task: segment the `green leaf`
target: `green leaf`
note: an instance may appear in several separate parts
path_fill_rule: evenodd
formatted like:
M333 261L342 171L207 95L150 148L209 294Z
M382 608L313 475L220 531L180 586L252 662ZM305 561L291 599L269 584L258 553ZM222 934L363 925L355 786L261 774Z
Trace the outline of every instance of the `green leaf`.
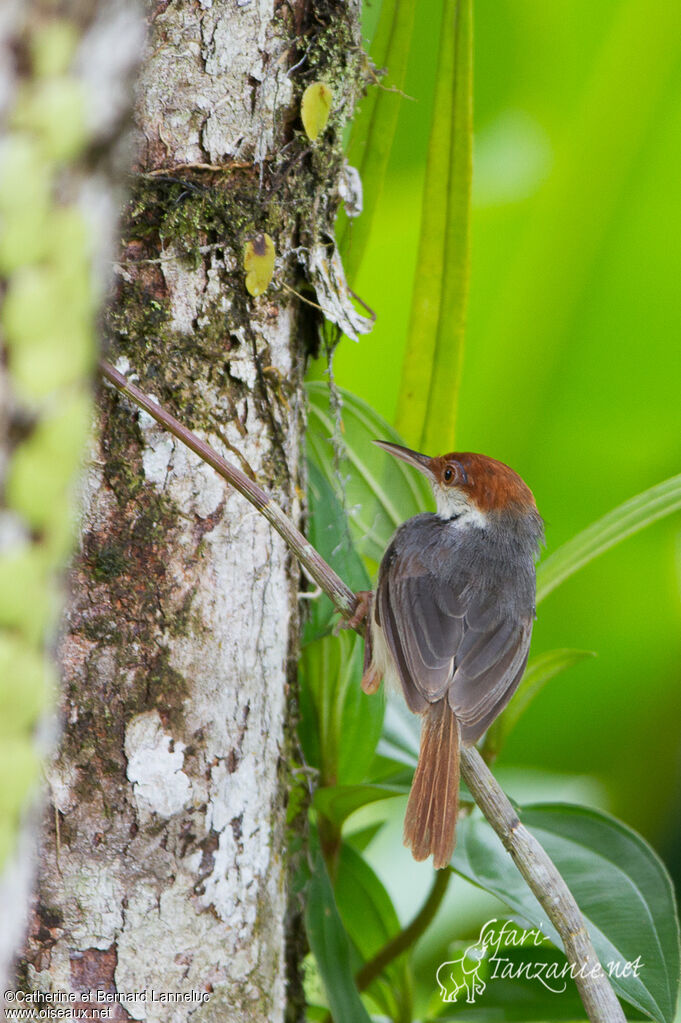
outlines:
M344 843L341 848L335 890L337 905L349 938L359 953L362 962L368 962L400 929L399 919L390 898L380 879L357 851ZM405 957L401 957L390 964L385 971L385 977L373 982L368 991L382 1012L391 1019L411 1019L411 993Z
M47 77L67 73L72 59L78 47L78 35L75 25L63 18L59 19L54 18L44 25L34 27L29 42L32 63L35 74L40 77Z
M276 255L273 241L267 233L259 233L256 237L248 241L244 246L243 267L246 272L245 283L247 291L254 297L261 295L268 287L272 279Z
M305 647L302 654L301 711L300 736L307 762L320 770L322 784L355 784L364 781L374 757L375 750L382 728L384 701L382 694L367 696L360 687L363 664L363 640L356 635L345 632Z
M486 957L481 960L478 976L487 986L473 1007L462 1001L464 990L458 1002L444 1004L441 991L433 992L429 1005L430 1011L429 1021L462 1021L480 1023L571 1023L586 1020L584 1007L575 984L568 980L564 981L547 979L544 984L536 978L543 974L543 978L551 978L565 968L566 959L563 952L547 942L535 947L530 936L528 945L522 946L503 946L499 958ZM464 972L457 960L470 947L471 937L466 940L452 943L447 954L455 964L448 979L465 982ZM515 932L521 941L522 931L508 928L509 934ZM497 935L503 923L500 921L493 926ZM503 966L497 965L503 957ZM559 990L565 982L565 990Z
M585 565L618 543L661 518L681 509L681 475L677 475L632 498L611 511L566 543L542 562L537 571L537 604L559 585Z
M354 119L347 154L348 162L359 170L362 183L364 203L363 213L351 226L347 218L343 219L339 234L339 243L342 248L347 279L352 283L360 265L371 229L374 214L382 189L395 133L402 98L400 92L404 85L409 54L416 6L415 0L383 0L375 37L371 47L371 56L374 66L379 69L388 68L388 75L381 83L371 86Z
M0 778L3 782L0 786L0 870L4 870L5 862L16 845L20 819L32 792L37 789L40 783L41 765L39 752L32 737L24 734L12 735L5 734L0 745Z
M352 831L347 834L346 839L352 846L352 847L362 854L385 825L383 821L379 821L370 825L363 827L356 831Z
M68 73L33 80L27 79L23 89L17 94L13 107L12 122L15 127L32 133L40 140L43 151L43 159L64 163L75 159L84 149L88 141L88 123L86 90L84 84L76 76Z
M27 643L18 635L0 628L0 741L31 734L39 717L44 711L52 693L57 687L51 676L51 670L40 652Z
M327 995L332 1016L337 1021L351 1021L358 1023L370 1023L370 1019L355 985L351 965L349 941L336 906L333 892L322 856L318 852L314 858L312 875L308 886L305 915L306 932L311 949L317 962Z
M307 87L303 94L301 105L301 117L306 134L310 140L315 141L323 131L328 121L333 100L333 94L331 88L323 82L314 82Z
M361 807L370 803L407 794L410 788L405 785L382 785L360 784L358 785L343 785L322 787L317 789L314 796L313 804L316 809L329 819L338 824L342 823L348 816Z
M340 855L336 888L336 896L338 907L345 924L348 934L359 950L364 960L371 959L400 929L400 922L389 896L381 881L363 857L353 848L343 842Z
M607 971L610 963L633 963L640 957L639 977L610 977L616 992L641 1011L662 1023L671 1023L675 1013L680 971L679 928L671 881L662 862L641 837L610 816L593 810L567 804L545 804L526 807L519 813L522 821L542 845L564 878L584 916L599 959ZM560 939L488 823L477 815L462 824L452 865L464 877L501 899L530 927L540 928L560 948Z
M410 445L435 453L453 446L468 289L470 250L470 206L472 171L472 0L444 0L435 97L424 186L421 229L408 334L398 402L396 427Z
M346 391L338 389L342 404L340 435L338 439L343 451L343 458L337 471L334 461L334 451L331 439L338 433L333 412L330 406L328 386L320 382L309 382L307 386L309 401L308 456L318 467L334 491L339 502L347 509L351 533L360 554L378 564L395 529L406 519L433 506L431 489L426 479L397 459L391 457L372 443L376 438L402 443L401 437L385 420L360 399Z
M309 513L307 535L312 545L354 591L370 589L371 583L363 563L354 546L344 511L328 481L315 462L308 461L308 503ZM305 626L303 642L308 643L328 633L338 616L330 600L324 593L309 602L310 614Z
M518 689L510 703L500 716L496 719L488 731L484 748L496 755L524 712L537 695L550 680L563 671L586 658L595 656L595 652L571 649L558 649L542 654L530 661Z

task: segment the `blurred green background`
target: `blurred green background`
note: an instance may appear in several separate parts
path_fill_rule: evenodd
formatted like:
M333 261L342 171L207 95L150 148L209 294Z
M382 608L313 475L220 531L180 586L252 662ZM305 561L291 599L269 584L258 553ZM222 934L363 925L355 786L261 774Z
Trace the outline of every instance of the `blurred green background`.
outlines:
M545 520L548 553L617 504L681 470L681 377L681 6L662 0L474 0L475 131L471 289L456 447L485 452L513 465L531 485ZM681 524L677 514L647 529L584 569L541 604L532 652L567 646L593 650L598 654L549 684L517 726L497 766L513 796L572 797L607 808L650 840L681 886ZM425 150L429 131L441 5L433 0L419 3L405 98L393 97L400 109L397 138L367 253L353 288L378 314L375 330L356 345L343 339L333 362L338 383L359 395L392 422L394 418L418 237ZM366 4L366 34L370 35L379 8ZM392 838L398 862L403 852L398 832ZM312 375L324 375L321 361Z

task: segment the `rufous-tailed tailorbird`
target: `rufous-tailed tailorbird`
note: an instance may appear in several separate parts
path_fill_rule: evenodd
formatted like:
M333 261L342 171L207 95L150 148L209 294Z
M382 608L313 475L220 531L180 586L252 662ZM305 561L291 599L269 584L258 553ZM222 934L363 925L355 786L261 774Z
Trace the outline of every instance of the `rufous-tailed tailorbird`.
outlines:
M397 529L382 559L375 594L361 592L352 625L366 617L364 692L375 693L382 679L402 692L410 710L423 716L419 758L408 802L403 837L417 861L432 855L435 869L447 866L454 850L458 805L460 744L474 744L509 702L525 671L535 613L535 563L544 528L531 491L515 471L495 459L476 453L452 453L432 458L392 443L376 441L377 445L421 471L432 484L438 512L415 515Z

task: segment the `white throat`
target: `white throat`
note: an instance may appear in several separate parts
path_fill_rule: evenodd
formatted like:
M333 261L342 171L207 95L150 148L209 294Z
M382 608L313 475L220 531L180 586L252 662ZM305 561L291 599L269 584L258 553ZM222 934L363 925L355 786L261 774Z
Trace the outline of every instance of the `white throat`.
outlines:
M479 528L486 528L488 524L486 514L470 501L466 495L456 489L446 488L436 484L433 488L438 516L445 520L456 519L458 524L472 526Z

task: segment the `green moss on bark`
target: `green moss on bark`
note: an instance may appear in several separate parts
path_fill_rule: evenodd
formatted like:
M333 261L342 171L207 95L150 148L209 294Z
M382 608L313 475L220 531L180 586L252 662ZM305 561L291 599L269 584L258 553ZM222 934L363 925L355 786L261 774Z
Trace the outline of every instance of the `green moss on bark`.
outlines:
M107 391L101 395L102 445L107 459L103 475L118 509L104 523L86 533L73 570L73 590L83 598L75 602L70 621L72 640L83 641L87 652L78 674L72 679L70 696L76 709L65 728L64 753L82 764L84 758L92 768L83 780L83 797L91 799L98 782L102 792L112 783L124 783L125 765L123 751L125 729L132 716L155 707L179 734L182 730L184 702L189 691L185 679L171 666L165 638L196 630L197 624L191 614L192 593L186 593L174 615L176 582L167 573L168 551L173 546L179 513L173 502L145 482L141 458L141 442L135 416L125 401Z

